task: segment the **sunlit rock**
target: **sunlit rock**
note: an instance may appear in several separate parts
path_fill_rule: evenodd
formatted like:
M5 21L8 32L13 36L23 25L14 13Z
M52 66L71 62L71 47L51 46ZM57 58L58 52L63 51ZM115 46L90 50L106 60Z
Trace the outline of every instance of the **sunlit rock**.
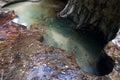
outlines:
M14 11L10 11L6 9L1 9L0 12L0 28L4 27L6 24L6 23L10 21L16 17L17 17L17 16Z
M32 36L34 38L39 39L41 36L42 38L42 36L38 34L38 33L31 30L26 30L28 29L24 26L13 22L12 20L18 16L16 15L15 15L14 11L4 11L0 13L0 40L13 40L19 38L19 36L23 37Z

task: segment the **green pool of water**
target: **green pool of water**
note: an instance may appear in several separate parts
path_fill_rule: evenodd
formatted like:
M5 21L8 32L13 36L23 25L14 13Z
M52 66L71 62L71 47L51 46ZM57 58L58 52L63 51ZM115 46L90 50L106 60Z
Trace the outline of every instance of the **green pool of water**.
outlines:
M56 9L59 9L60 5L54 0L50 1L48 0L44 0L36 3L28 2L22 2L10 5L5 8L8 8L12 10L15 10L16 13L19 17L20 18L19 23L27 23L28 25L29 26L36 23L37 25L40 21L44 21L38 25L40 26L38 27L42 27L46 29L43 35L44 36L44 40L43 43L59 48L66 50L67 50L74 53L76 57L76 60L79 66L86 71L89 72L96 74L97 72L95 66L97 58L100 52L103 47L101 43L98 42L95 38L91 38L89 34L85 35L86 34L79 34L69 26L72 25L72 22L68 21L70 20L64 19L56 18L56 13L57 15Z

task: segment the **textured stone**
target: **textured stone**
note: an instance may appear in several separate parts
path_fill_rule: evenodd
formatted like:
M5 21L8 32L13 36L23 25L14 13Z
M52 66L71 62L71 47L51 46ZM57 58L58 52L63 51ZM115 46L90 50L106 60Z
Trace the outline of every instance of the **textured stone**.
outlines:
M3 44L4 43L0 44L3 45L0 49L1 54L0 55L0 67L1 75L3 75L3 80L5 79L10 80L35 80L33 79L40 80L75 80L79 80L81 79L92 80L96 79L101 80L96 77L87 73L86 73L79 68L75 61L75 56L74 58L73 54L63 50L54 48L49 46L47 46L41 43L40 42L30 38L25 38L27 39L19 39L14 42L7 42Z
M0 2L0 6L3 7L9 4L20 2L23 2L27 1L32 2L38 2L42 0L1 0Z
M0 12L0 28L4 27L6 24L8 22L18 16L16 15L15 15L14 11L10 11L6 9L1 9Z
M76 63L74 55L72 53L46 45L43 44L38 41L38 38L42 38L40 37L42 36L37 34L35 30L27 30L25 26L17 24L11 21L14 17L13 18L9 17L11 18L4 18L7 20L4 20L0 25L6 24L3 28L2 25L0 29L0 33L1 39L4 41L0 42L0 79L3 80L106 80L110 79L115 80L119 80L120 76L119 78L119 61L120 63L119 56L119 45L117 49L116 47L117 46L112 43L109 43L105 50L108 55L108 56L112 57L113 60L115 60L115 66L113 70L113 72L108 75L104 76L97 76L87 73L80 69ZM35 37L36 35L39 35L36 38ZM5 32L9 31L9 33L7 33ZM13 40L10 39L15 39Z
M115 65L113 70L112 73L109 74L109 77L113 80L120 80L120 48L119 43L120 45L120 39L117 37L114 39L110 42L109 42L105 48L105 50L108 56L109 56L115 61Z
M98 77L96 76L85 72L79 68L75 60L75 58L73 54L67 51L63 50L48 46L43 44L39 41L37 39L38 37L41 38L41 36L39 36L36 38L32 38L37 35L32 33L36 31L34 30L27 30L26 27L15 23L11 21L6 22L9 23L3 28L1 28L1 31L9 31L14 34L14 35L15 39L13 40L13 35L9 34L10 35L8 36L4 36L8 39L7 40L3 38L3 41L0 42L0 76L1 80L101 80L102 78L105 80L105 77ZM0 34L3 35L3 33L1 32ZM5 33L5 35L8 35L8 34ZM11 36L12 36L12 38L10 38ZM17 36L15 36L16 35L17 33Z
M39 41L42 37L43 36L39 35L40 34L32 30L26 30L28 29L24 26L13 22L12 20L18 16L16 15L15 15L14 11L5 11L7 10L3 11L0 13L0 40L12 40L17 39L20 35L21 37L22 38L30 36L29 37L31 36L31 38L39 39Z
M120 8L119 10L120 5L118 4L120 4L120 0L68 0L68 2L64 9L58 14L62 17L71 17L72 19L76 24L76 29L80 29L89 30L92 32L96 32L94 33L100 36L98 37L102 37L100 38L106 40L106 41L111 40L115 37L115 35L120 27L119 23L120 23L119 19L120 17Z

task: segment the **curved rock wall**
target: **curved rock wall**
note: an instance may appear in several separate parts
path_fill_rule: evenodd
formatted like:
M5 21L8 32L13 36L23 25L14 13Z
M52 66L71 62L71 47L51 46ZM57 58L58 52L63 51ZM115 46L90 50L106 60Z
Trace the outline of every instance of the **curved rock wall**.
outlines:
M99 34L99 37L103 37L101 38L107 41L112 40L115 36L117 32L119 27L120 27L120 8L119 10L120 5L118 4L120 4L120 0L68 0L68 2L65 8L61 11L59 15L62 17L71 17L76 24L77 24L76 28L78 29L85 28L87 29L88 28L94 31L91 32L95 32L98 36Z
M25 26L18 24L8 20L10 20L14 18L10 16L13 15L15 15L13 11L12 12L6 11L1 14L3 17L5 17L4 23L1 23L0 28L0 79L3 80L85 80L100 80L103 78L104 80L107 78L105 77L98 77L85 72L79 68L75 60L75 58L73 54L67 51L60 49L55 48L44 44L37 40L40 38L42 38L42 36L35 31L30 29L31 30L27 30L27 29ZM2 18L0 18L0 22L4 19ZM7 24L3 27L1 26L5 24Z
M73 55L70 53L63 50L47 46L41 43L36 40L32 39L31 38L30 36L34 37L37 34L28 35L31 34L31 31L25 30L25 35L27 35L28 38L25 36L15 36L15 37L20 38L12 42L7 41L7 43L0 43L1 44L0 49L0 55L3 55L1 56L0 57L0 68L1 66L0 73L0 79L3 80L6 76L6 80L32 80L37 80L41 79L46 80L46 79L57 80L68 80L84 80L82 79L89 80L107 80L109 79L114 80L118 80L120 79L119 74L119 50L119 46L117 45L111 45L113 46L111 49L108 44L105 50L107 54L115 60L115 66L113 70L113 72L108 75L101 77L93 75L91 75L81 70L76 63ZM66 8L59 14L64 17L69 16L73 18L77 25L77 28L82 28L84 25L84 23L90 23L86 25L93 25L90 27L93 27L95 32L97 29L99 33L101 32L105 37L107 40L111 40L113 36L112 36L114 32L116 35L117 30L119 27L119 14L117 14L113 14L114 12L116 13L116 11L119 13L119 10L118 10L113 11L112 9L111 13L104 15L103 16L104 8L102 9L103 11L102 13L100 8L100 10L101 14L97 13L98 8L100 7L90 6L90 4L94 4L93 3L98 5L97 2L90 2L89 5L89 7L80 7L80 5L88 6L86 3L90 1L88 0L87 2L80 0L83 2L81 3L76 3L77 0L75 0L72 2L72 0L68 0L70 1ZM9 32L14 34L9 34L10 37L14 37L16 30L20 30L16 28L16 26L17 24L11 22L7 24L5 28L7 30L12 32ZM118 6L116 0L114 4L114 2L109 3L109 1L103 1L104 3L108 5L113 4ZM113 18L107 15L111 15L112 14L117 16L117 17ZM4 28L1 28L2 33L0 33L1 35L4 31ZM94 17L96 16L94 15L99 16L102 14L102 18L100 17ZM110 50L115 50L115 52L114 53L110 53L113 52ZM21 33L21 31L17 31L20 32L16 34L20 35L18 34ZM118 44L119 40L117 37L117 42ZM45 60L43 60L43 59L47 57L47 59ZM5 37L8 37L10 41L10 39L12 39L7 36ZM116 24L116 28L111 26L115 26ZM77 9L74 11L75 7ZM19 29L21 25L18 25L19 27ZM18 74L15 76L16 72ZM82 21L81 18L81 14L82 16ZM115 49L113 49L114 46L115 46ZM116 46L118 47L118 49L117 50ZM107 10L109 11L109 7ZM118 9L116 8L115 8L113 9ZM21 28L22 29L24 30L25 29ZM104 22L107 21L109 22ZM30 47L32 48L27 48ZM66 61L65 63L63 62ZM4 65L5 67L2 66ZM79 4L79 8L78 6ZM94 11L95 9L95 13ZM77 12L77 16L76 14ZM114 31L115 29L115 33ZM18 45L19 43L19 47ZM57 54L57 58L56 56ZM62 54L62 58L61 56ZM6 65L7 63L7 67Z

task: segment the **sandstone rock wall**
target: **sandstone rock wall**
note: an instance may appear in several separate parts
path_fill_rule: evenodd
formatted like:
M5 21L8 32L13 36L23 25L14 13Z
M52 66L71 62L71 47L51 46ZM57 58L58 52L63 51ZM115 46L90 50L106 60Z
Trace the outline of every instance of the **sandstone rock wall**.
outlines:
M49 46L44 44L39 41L38 42L38 38L42 38L43 37L39 34L35 34L37 33L33 31L35 30L27 30L27 28L25 26L18 24L15 23L10 20L14 18L10 15L15 15L15 13L10 11L5 12L2 10L3 11L1 15L5 18L4 22L1 23L0 28L0 79L3 80L85 80L99 80L103 79L106 80L106 77L99 77L85 72L79 68L75 60L75 58L73 54L67 51ZM4 19L2 18L0 18L0 22ZM3 27L1 26L5 24L7 24Z
M88 28L92 30L96 33L97 33L100 38L100 35L103 39L103 35L106 41L108 41L114 38L118 30L119 27L120 29L120 8L119 10L120 5L118 4L120 4L120 0L68 0L68 2L65 8L60 12L60 16L63 17L70 17L72 18L75 23L76 21L77 26L75 27L78 29L84 28Z

